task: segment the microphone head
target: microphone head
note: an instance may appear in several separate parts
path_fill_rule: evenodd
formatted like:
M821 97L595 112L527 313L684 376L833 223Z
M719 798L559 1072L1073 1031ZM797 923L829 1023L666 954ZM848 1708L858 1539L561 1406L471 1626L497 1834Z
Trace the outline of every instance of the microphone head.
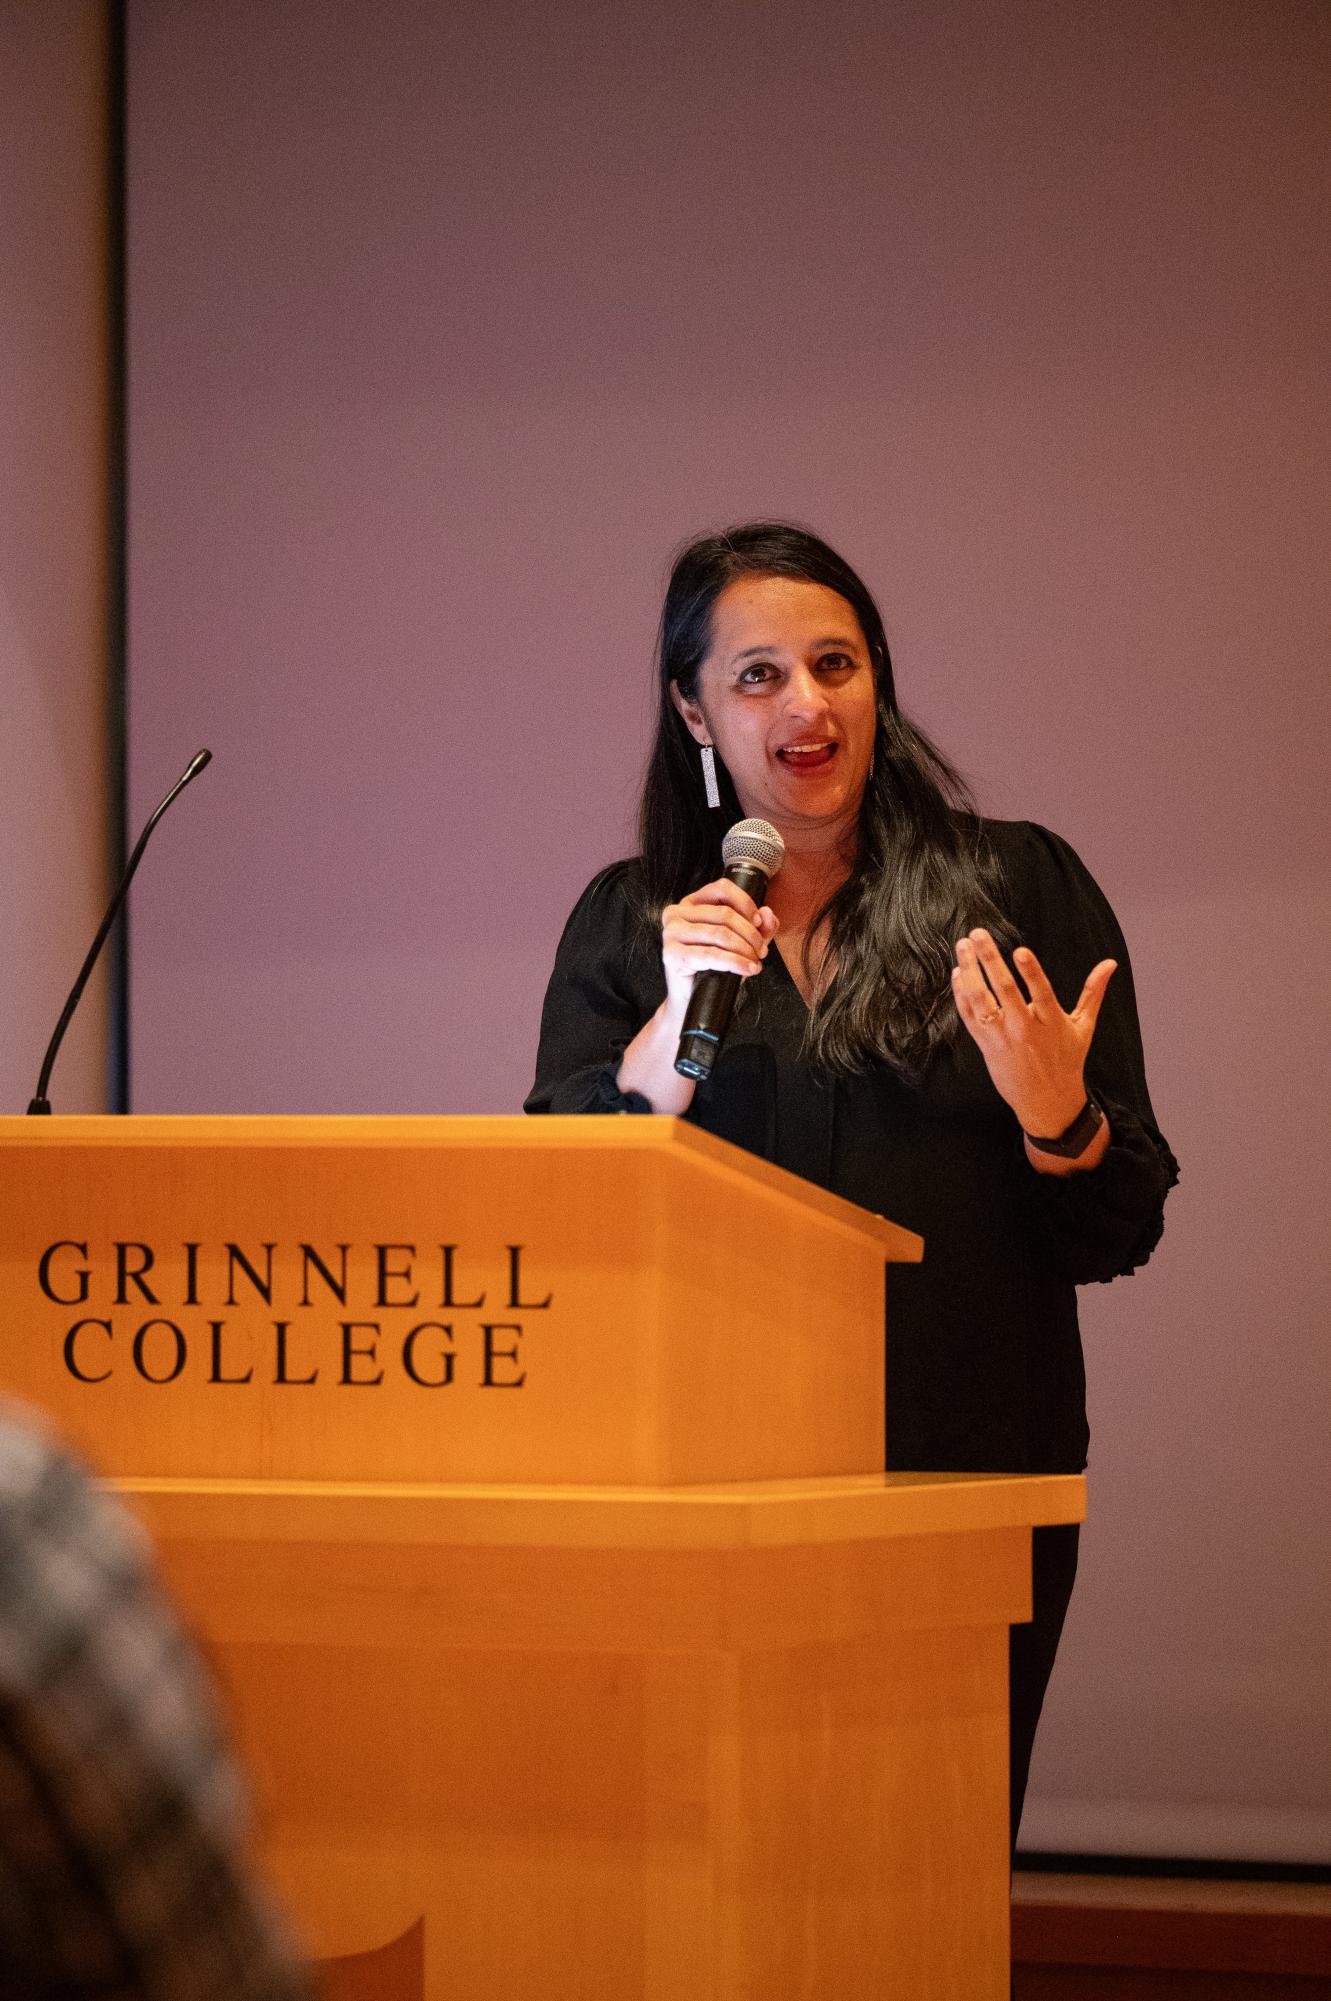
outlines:
M773 826L761 819L745 819L734 824L724 837L722 849L723 864L726 868L745 863L761 869L769 881L778 873L784 860L785 850L783 838Z

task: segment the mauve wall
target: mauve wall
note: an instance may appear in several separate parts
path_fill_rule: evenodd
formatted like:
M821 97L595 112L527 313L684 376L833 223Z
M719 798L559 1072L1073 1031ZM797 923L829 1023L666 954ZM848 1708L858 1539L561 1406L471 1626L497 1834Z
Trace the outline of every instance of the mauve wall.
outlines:
M1159 1113L1185 1164L1163 1251L1146 1274L1085 1298L1095 1443L1085 1566L1037 1760L1028 1845L1325 1860L1331 1848L1325 1569L1328 1251L1323 1205L1331 891L1324 793L1328 745L1327 11L1304 0L892 5L406 4L194 7L130 0L131 782L136 823L201 742L217 761L160 834L132 924L132 1095L136 1110L513 1109L528 1086L541 990L563 916L592 870L626 848L648 714L648 653L669 550L694 529L765 511L804 518L841 546L882 596L906 702L975 776L988 806L1056 825L1099 872L1132 941Z
M36 1089L43 1053L109 896L106 662L106 43L102 0L68 0L60 7L0 6L0 940L0 1113L22 1112ZM62 1112L101 1111L107 1103L106 967L92 981L61 1053L52 1084L53 1102Z

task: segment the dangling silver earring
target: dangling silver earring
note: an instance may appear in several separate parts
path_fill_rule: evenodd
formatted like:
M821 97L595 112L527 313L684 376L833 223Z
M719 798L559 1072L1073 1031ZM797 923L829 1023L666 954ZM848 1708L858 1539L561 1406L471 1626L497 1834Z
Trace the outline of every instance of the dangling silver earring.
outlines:
M701 746L701 761L707 807L713 809L719 808L721 803L716 772L714 746L710 743L706 743Z

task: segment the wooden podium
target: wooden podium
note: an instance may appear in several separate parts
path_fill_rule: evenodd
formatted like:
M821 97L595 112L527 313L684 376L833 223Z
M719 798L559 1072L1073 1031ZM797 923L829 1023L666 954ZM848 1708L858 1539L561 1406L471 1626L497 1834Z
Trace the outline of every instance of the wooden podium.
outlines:
M1008 1992L1007 1625L1029 1614L1029 1528L1082 1516L1081 1479L883 1474L883 1261L919 1258L920 1239L672 1119L1 1119L0 1382L44 1408L125 1494L155 1536L174 1592L218 1671L258 1792L272 1871L340 2001L635 2001L1002 2001Z

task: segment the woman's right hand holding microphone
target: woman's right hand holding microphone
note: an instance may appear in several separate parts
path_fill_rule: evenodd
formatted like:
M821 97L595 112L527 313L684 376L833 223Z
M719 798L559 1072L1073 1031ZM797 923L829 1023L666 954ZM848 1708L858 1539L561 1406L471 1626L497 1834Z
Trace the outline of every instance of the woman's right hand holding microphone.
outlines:
M662 954L667 986L667 1008L682 1023L696 975L707 970L727 971L748 979L758 972L779 923L769 906L757 907L750 896L724 876L690 894L679 903L665 907L662 923Z
M690 1103L696 1085L673 1069L679 1038L696 975L713 969L748 979L759 972L779 923L769 906L759 906L734 883L722 876L664 909L662 919L662 957L667 989L665 1001L624 1052L618 1075L619 1089L643 1094L658 1113L682 1113Z

